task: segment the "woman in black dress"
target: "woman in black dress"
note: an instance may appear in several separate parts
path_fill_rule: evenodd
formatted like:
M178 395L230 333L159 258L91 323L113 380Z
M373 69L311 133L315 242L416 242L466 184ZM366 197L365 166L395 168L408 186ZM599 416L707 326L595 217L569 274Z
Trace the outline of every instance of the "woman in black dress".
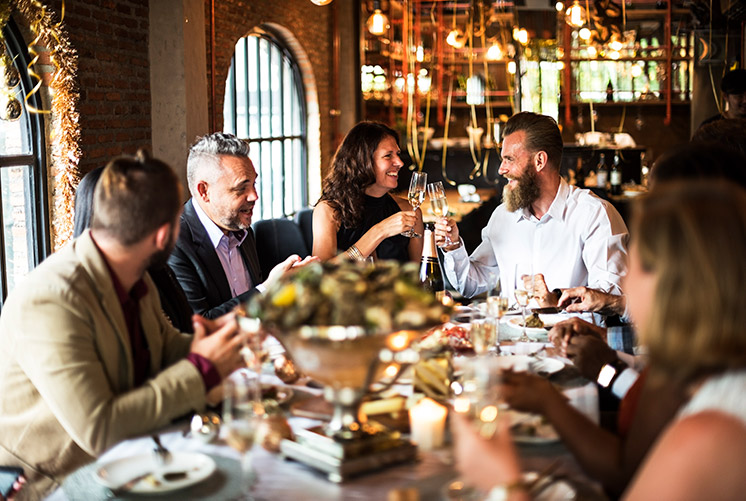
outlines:
M321 197L313 212L313 255L325 260L333 258L341 252L343 256L364 260L372 256L376 259L391 259L403 262L420 260L423 243L421 238L410 238L399 235L404 231L413 228L419 235L423 234L422 214L420 210L413 211L406 199L392 196L389 192L397 188L399 174L403 164L399 156L400 151L397 133L386 125L365 121L357 124L347 135L335 154L330 171L323 181Z

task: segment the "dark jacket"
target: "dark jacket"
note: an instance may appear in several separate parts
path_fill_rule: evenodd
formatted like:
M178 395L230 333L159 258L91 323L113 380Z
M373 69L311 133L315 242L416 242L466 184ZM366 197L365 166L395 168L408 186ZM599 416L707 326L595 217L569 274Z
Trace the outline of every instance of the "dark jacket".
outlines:
M192 199L186 202L180 223L180 235L168 262L183 289L194 312L202 315L207 318L213 319L229 312L239 304L247 300L257 292L256 286L263 281L259 263L253 231L248 228L248 234L239 248L254 287L248 291L236 297L232 296L229 283L217 254L194 208Z

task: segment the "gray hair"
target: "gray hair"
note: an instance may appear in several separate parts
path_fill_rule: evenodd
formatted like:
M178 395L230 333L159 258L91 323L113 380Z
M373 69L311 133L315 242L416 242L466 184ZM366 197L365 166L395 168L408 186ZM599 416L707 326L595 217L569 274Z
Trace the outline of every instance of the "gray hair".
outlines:
M196 186L198 182L208 175L212 178L220 167L219 157L225 155L238 157L249 158L249 142L238 138L235 135L221 132L217 132L200 137L190 148L187 163L187 178L190 192L194 196L196 192Z

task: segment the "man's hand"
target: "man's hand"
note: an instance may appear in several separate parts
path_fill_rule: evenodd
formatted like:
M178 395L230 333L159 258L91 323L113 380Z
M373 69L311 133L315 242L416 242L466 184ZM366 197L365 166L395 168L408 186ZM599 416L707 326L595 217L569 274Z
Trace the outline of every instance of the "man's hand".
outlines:
M224 378L245 364L240 352L243 344L235 318L229 322L226 318L227 314L214 321L209 321L205 319L193 321L194 335L191 345L190 351L202 356L211 362L222 378ZM217 330L207 331L206 326L217 327ZM221 326L216 326L225 319Z
M282 277L287 273L293 273L306 266L311 263L319 261L319 258L314 256L308 256L301 260L300 256L296 254L290 256L280 263L273 267L263 284L264 287L268 289Z
M515 372L508 370L502 372L502 379L501 394L502 398L510 407L520 411L540 414L544 415L548 406L559 400L565 400L565 397L556 390L552 384L546 379L533 374L522 372Z
M458 227L454 219L445 217L443 217L436 220L434 228L435 242L437 246L442 247L444 251L449 251L454 250L460 246L459 233ZM452 244L446 247L443 246L446 242L446 235L448 236Z
M599 290L586 287L565 288L559 300L558 306L569 312L581 312L585 311L606 313L623 315L625 310L625 301L624 296L610 294Z
M606 364L611 363L617 360L617 354L607 343L595 336L587 335L582 335L578 336L574 336L569 340L566 351L568 356L584 377L592 381L596 381L602 367Z
M540 307L551 307L557 305L557 296L553 293L549 291L545 281L544 275L539 273L533 275L534 284L533 285L534 296L539 304ZM524 277L524 282L529 281L529 276Z
M605 342L606 338L606 330L602 328L576 317L558 323L549 331L548 336L549 340L558 348L562 349L562 355L567 356L566 350L569 341L573 336L584 335L590 335L598 338Z

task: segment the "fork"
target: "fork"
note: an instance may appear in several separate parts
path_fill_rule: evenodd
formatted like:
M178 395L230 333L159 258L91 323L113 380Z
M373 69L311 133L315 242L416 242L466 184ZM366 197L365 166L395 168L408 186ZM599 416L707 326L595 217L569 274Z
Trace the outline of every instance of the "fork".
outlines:
M151 436L156 445L154 452L156 459L157 464L162 466L170 463L172 459L172 453L162 445L159 435L155 434Z

